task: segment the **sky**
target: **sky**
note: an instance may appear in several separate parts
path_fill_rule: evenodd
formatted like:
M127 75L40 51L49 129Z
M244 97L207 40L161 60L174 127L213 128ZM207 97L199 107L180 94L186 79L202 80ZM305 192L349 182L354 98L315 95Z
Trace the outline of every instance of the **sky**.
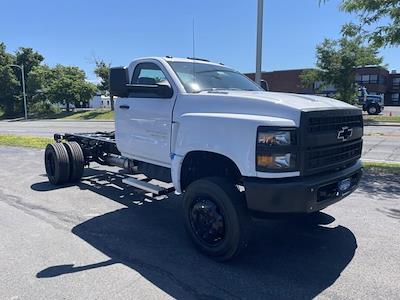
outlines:
M89 80L96 81L96 77L93 72L95 58L110 62L112 66L128 65L135 58L147 56L166 56L186 57L193 55L193 18L194 22L195 56L222 63L242 72L255 72L256 18L257 0L116 0L112 1L58 0L31 1L27 0L1 0L0 41L5 43L8 51L14 51L21 47L31 47L44 55L46 64L53 66L58 63L77 66L85 70ZM262 70L267 71L313 67L315 63L315 46L325 38L339 38L342 24L355 19L355 16L339 11L339 0L331 0L320 6L317 0L264 0L264 21ZM400 70L400 48L385 48L380 52L389 68Z

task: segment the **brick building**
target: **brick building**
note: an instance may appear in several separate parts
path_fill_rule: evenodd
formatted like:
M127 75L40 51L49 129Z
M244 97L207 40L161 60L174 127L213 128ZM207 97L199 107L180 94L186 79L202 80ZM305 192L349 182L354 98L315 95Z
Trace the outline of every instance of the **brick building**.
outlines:
M384 95L385 105L400 105L400 74L395 71L389 72L386 68L379 66L368 66L364 67L358 68L355 71L355 81L361 86L365 86L367 89L369 94ZM305 94L320 94L329 96L335 93L335 86L327 86L322 90L316 90L321 86L321 82L316 82L313 87L307 88L302 87L300 80L300 74L307 69L298 69L294 70L286 70L267 72L262 72L262 79L267 81L271 91L296 93ZM254 80L254 73L248 73L247 76L253 80Z

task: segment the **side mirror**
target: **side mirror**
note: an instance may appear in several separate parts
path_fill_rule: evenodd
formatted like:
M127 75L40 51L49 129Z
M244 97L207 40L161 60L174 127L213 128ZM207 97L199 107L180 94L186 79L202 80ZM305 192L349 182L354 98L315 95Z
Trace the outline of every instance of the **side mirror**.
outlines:
M262 87L265 91L269 91L269 86L267 82L268 81L262 80L260 82L261 89Z
M162 98L171 98L173 95L173 90L171 86L167 83L163 83L165 82L157 84L157 95L161 96L159 97Z
M110 68L109 78L110 90L110 95L120 97L127 97L128 95L128 90L127 85L129 81L128 69L124 67L112 67L114 68Z

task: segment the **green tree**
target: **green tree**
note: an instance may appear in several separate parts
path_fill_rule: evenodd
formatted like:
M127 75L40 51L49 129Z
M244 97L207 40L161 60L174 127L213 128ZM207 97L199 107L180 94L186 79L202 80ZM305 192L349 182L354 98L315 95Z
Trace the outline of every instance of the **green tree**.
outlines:
M96 66L94 72L97 77L100 78L100 82L98 85L99 90L104 91L109 91L109 74L110 64L105 62L104 60L95 60L95 64Z
M4 112L4 117L10 117L14 116L14 112L15 104L18 99L21 87L17 77L16 76L14 71L10 65L15 63L15 56L6 52L6 47L4 43L0 43L0 105Z
M46 65L40 65L32 68L32 69L26 82L27 88L27 93L31 96L28 102L28 109L35 106L35 104L40 102L45 103L49 102L48 96L49 84L52 79L53 79L52 72L50 67Z
M400 0L342 0L340 9L347 12L356 14L358 18L358 24L351 23L344 26L344 33L348 32L348 28L357 29L357 33L359 34L378 47L387 46L396 46L400 45ZM320 0L320 2L325 2L328 0Z
M364 45L361 37L357 36L352 38L348 38L344 37L338 40L332 40L326 39L316 48L317 56L317 61L316 63L317 69L313 70L307 70L301 74L301 81L304 87L311 87L315 82L319 81L326 85L333 84L337 91L335 98L347 102L352 103L356 100L357 92L357 85L355 82L355 68L367 65L376 65L382 63L382 58L377 56L377 48L374 46Z
M53 68L43 64L44 57L39 53L30 48L22 47L17 50L15 54L6 53L6 47L4 43L0 43L0 106L7 117L13 117L23 112L21 85L21 70L10 66L11 64L24 65L28 110L37 104L47 104L41 107L45 107L50 103L65 103L68 111L71 103L78 106L82 103L87 103L96 91L96 86L86 81L86 77L84 71L76 67L58 65Z
M20 47L17 51L15 55L16 55L16 64L19 65L24 65L25 75L27 77L33 68L38 66L43 62L44 58L41 54L35 51L31 48Z
M96 66L94 72L97 77L101 80L99 84L97 85L99 90L101 91L105 91L109 92L109 75L111 63L107 63L103 60L101 60L95 59L95 64ZM111 110L114 110L114 101L112 96L110 95Z
M6 117L13 117L23 113L23 104L21 72L20 68L12 67L11 64L20 65L18 66L24 65L24 73L26 84L27 102L30 103L36 89L30 85L28 80L32 70L40 65L44 58L37 52L30 48L19 48L14 55L6 52L6 47L4 43L0 43L0 48L0 105L5 112Z
M29 112L29 107L33 104L35 96L36 96L38 88L36 85L32 85L30 79L31 73L33 69L38 68L45 58L39 53L31 48L21 47L15 53L16 60L15 58L15 64L24 66L24 73L25 79L27 100L28 106L28 110ZM21 73L20 69L15 68L14 70L19 82L22 82L21 77ZM23 111L23 107L22 94L20 100L15 104L18 105L18 111Z
M75 104L75 106L79 106L81 102L86 104L94 94L95 95L97 89L95 85L86 81L85 72L77 67L58 65L50 71L48 86L45 91L45 96L53 103L64 103L68 112L70 109L70 104Z

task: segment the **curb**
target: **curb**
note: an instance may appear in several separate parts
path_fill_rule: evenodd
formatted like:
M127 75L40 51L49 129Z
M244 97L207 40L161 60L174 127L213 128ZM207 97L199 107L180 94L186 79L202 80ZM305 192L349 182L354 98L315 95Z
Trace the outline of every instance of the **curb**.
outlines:
M7 120L0 120L0 122L7 122L11 123L14 122L34 122L38 121L55 122L114 122L114 120L88 120L70 119L35 119L21 120L9 119Z
M33 120L27 120L32 122L37 121L41 121L58 122L114 122L114 120L89 120L67 119L37 119Z
M381 122L372 123L368 122L364 122L364 126L379 126L396 127L400 127L400 123Z
M399 164L400 166L400 161L388 161L384 160L370 159L361 158L361 161L364 162L380 163L395 164Z

